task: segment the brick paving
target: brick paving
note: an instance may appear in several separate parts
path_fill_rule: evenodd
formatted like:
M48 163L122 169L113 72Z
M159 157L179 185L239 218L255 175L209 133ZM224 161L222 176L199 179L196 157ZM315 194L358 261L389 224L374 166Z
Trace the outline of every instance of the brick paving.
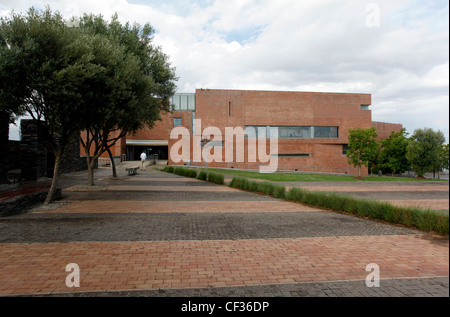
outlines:
M29 213L0 219L0 295L135 296L445 296L449 297L449 240L413 230L313 208L260 195L151 170L129 177L123 175L116 181L99 171L96 189L82 188L84 177L81 173L64 180L63 198L66 204L52 210L38 209ZM77 263L80 268L80 288L68 288L65 283L67 273L64 268L70 263ZM380 266L380 287L370 288L365 285L366 267L371 262Z

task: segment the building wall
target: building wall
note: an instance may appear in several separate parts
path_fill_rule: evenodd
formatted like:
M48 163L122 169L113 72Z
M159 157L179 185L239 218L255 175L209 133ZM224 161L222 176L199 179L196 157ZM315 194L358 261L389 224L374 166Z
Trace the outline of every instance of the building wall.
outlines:
M278 138L278 170L294 170L312 172L357 174L357 168L349 165L342 147L348 143L348 130L352 128L364 128L377 127L378 139L387 138L392 131L401 131L402 125L377 122L372 122L371 111L367 109L371 102L371 94L296 92L197 89L195 96L190 99L195 100L195 112L192 107L161 114L161 121L157 121L152 129L145 128L133 134L127 135L113 150L113 156L127 153L126 140L131 144L136 144L155 141L168 141L169 164L187 164L203 166L203 161L195 162L194 149L201 150L200 143L204 129L208 127L216 127L220 129L225 146L217 149L212 154L221 152L222 162L210 162L207 166L250 169L258 169L262 165L268 165L258 160L252 163L248 157L249 139L245 139L241 145L234 139L233 162L224 162L226 156L225 127L267 126L287 127L291 126L320 127L338 127L338 138ZM188 154L181 163L174 161L170 156L170 152L182 137L170 138L175 118L180 118L185 132L184 137L188 138ZM242 146L246 151L243 163L236 160L236 146ZM193 119L201 119L201 127L193 128ZM368 174L367 168L363 168L361 173ZM265 146L269 153L269 140Z
M392 132L401 132L402 128L403 128L401 124L396 124L381 122L374 122L376 121L372 122L373 127L375 127L377 132L377 138L375 138L379 141L383 139L388 138Z
M314 139L278 139L278 166L278 170L293 170L330 173L342 173L355 174L357 170L348 164L346 156L342 151L342 146L348 143L348 128L368 128L372 126L371 110L361 110L361 105L371 105L371 98L370 94L352 94L330 93L259 91L217 90L196 90L196 118L201 120L202 130L210 126L218 127L225 137L225 127L266 126L337 126L339 130L338 138ZM210 162L208 166L258 169L260 165L264 165L258 159L256 163L249 163L246 157L245 163L225 163ZM285 154L309 154L308 157L281 156ZM225 158L225 149L222 149L222 158ZM192 165L203 165L204 163L194 163ZM195 131L197 135L201 132Z

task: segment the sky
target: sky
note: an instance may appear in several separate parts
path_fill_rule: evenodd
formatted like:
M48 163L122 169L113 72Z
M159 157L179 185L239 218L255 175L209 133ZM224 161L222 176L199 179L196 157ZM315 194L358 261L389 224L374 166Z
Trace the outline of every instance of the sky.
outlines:
M195 88L289 91L368 93L372 95L372 120L403 124L410 136L415 129L426 128L442 131L449 143L449 0L377 0L373 1L355 0L206 0L195 1L179 0L85 0L78 1L56 0L0 0L0 16L8 16L13 9L17 13L24 13L31 5L40 10L48 4L53 11L58 11L67 18L88 13L101 14L108 19L116 12L122 22L150 23L155 30L154 41L168 56L172 67L176 67L178 92L195 92ZM11 127L11 135L15 134L18 128Z

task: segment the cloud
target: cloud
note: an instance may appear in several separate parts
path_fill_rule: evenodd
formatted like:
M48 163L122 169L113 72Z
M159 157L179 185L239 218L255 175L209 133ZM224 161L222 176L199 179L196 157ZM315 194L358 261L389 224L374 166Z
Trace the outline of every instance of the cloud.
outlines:
M13 8L17 11L25 11L29 6L44 7L46 3L66 16L87 12L101 14L108 19L116 11L122 21L145 23L150 22L157 31L154 40L169 57L179 76L178 88L180 92L192 92L196 88L252 89L275 90L350 92L371 93L373 102L372 111L374 120L401 123L412 133L413 129L427 126L443 131L448 140L448 86L449 66L448 1L402 0L391 1L385 0L366 1L354 0L341 1L331 0L302 1L290 0L206 0L191 2L183 1L105 0L93 1L83 0L75 2L61 0L57 1L26 0L16 1L4 0L0 6L1 14Z

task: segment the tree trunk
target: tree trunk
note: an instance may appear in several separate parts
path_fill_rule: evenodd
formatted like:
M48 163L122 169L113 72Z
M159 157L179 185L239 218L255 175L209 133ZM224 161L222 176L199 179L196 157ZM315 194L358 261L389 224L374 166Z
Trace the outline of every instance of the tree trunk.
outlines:
M113 177L118 177L117 175L116 168L115 164L114 159L111 152L109 147L108 146L107 151L108 153L111 161L111 165L112 169Z
M44 205L46 205L50 204L53 200L57 189L59 176L60 166L62 155L62 151L58 151L58 152L55 156L55 160L53 176L51 186L45 201L44 200Z
M90 159L90 161L88 165L88 186L94 186L94 167L95 161L94 159Z
M358 154L358 177L361 177L361 165L360 154Z

